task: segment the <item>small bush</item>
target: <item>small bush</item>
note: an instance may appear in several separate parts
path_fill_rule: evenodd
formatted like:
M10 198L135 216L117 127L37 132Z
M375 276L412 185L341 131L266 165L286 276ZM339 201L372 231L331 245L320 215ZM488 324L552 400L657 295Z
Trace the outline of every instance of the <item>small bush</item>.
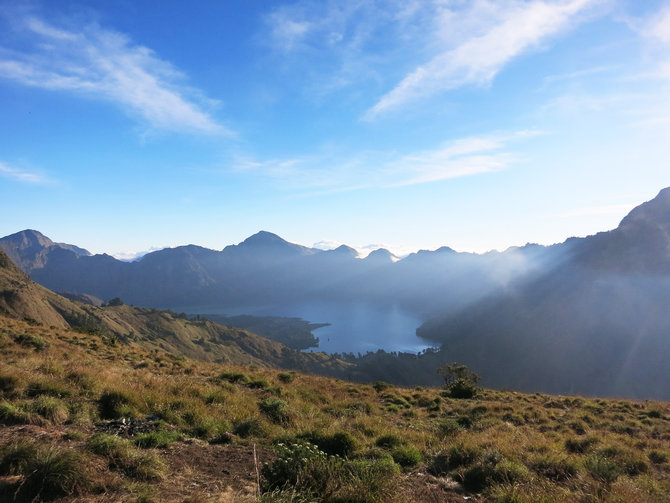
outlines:
M669 458L668 454L664 452L653 450L648 453L648 457L651 462L655 464L663 464L667 462Z
M514 484L522 481L528 478L529 472L525 465L511 461L505 460L495 465L493 477L496 482L507 484Z
M277 374L277 378L282 382L287 384L293 382L295 375L294 373L285 372L281 372Z
M99 411L100 417L103 419L119 419L123 417L130 417L134 416L134 401L128 394L122 391L107 391L103 393L98 401Z
M309 478L304 476L310 469L314 469L316 465L325 465L328 457L314 445L307 442L300 442L287 445L280 443L275 447L277 458L270 464L264 465L261 471L263 478L262 491L271 491L277 489L283 489L289 485L303 490L307 488L316 489L315 485L324 486L313 477ZM309 487L300 487L300 482Z
M95 454L103 456L112 456L117 455L122 451L127 451L129 446L128 442L114 435L99 433L89 438L86 445L89 450Z
M256 418L252 418L241 422L234 426L233 433L243 438L247 438L252 436L259 437L263 437L267 435L266 428L262 421Z
M32 418L30 414L18 408L9 402L4 401L0 403L0 424L9 425L24 424L28 424L32 422Z
M215 391L215 392L208 394L204 402L209 405L213 405L224 404L228 398L226 393L219 391Z
M590 456L585 460L584 465L587 471L596 479L606 484L610 484L616 480L622 472L622 470L615 462L604 456L599 454L595 454Z
M15 342L25 347L31 347L37 351L41 351L47 348L48 346L47 342L42 339L42 338L28 334L15 335L14 340Z
M301 435L301 438L315 445L326 454L334 456L347 457L351 456L356 449L357 445L356 441L352 435L347 432L338 432L331 435L327 435L317 432L313 432Z
M531 461L530 466L533 471L546 478L558 482L563 482L575 476L578 472L578 467L576 462L568 458L551 456L542 456Z
M61 424L65 422L69 419L69 414L68 409L65 403L57 398L49 396L41 396L28 404L28 409L54 424Z
M448 465L451 469L463 466L467 466L473 463L482 456L482 451L478 448L469 446L465 446L462 444L458 444L449 449L448 454Z
M389 383L382 381L378 381L373 384L373 387L378 393L387 389L391 386Z
M158 431L160 432L155 432L140 434L133 438L132 442L138 447L146 449L149 448L165 448L170 445L170 444L183 439L182 435L176 432L172 432Z
M10 447L3 455L0 465L0 473L22 475L23 479L19 486L15 495L19 500L34 501L48 501L63 496L69 496L80 493L90 486L90 481L86 468L86 463L81 454L71 450L64 450L52 448L45 448L32 443L21 443Z
M285 401L275 397L270 397L259 401L258 404L259 410L269 418L273 423L278 424L286 423L289 419L288 408L288 403Z
M0 375L0 395L10 397L14 395L16 389L19 385L19 379L14 376L8 375Z
M250 378L246 374L234 372L222 372L218 377L218 379L232 383L243 384L247 384L250 382Z
M270 383L267 380L263 379L252 379L254 380L250 380L247 384L247 387L251 389L267 389L270 387Z
M65 387L57 383L44 381L30 382L25 392L26 396L35 397L45 395L60 398L71 397L73 393L71 389Z
M448 437L453 436L463 430L463 427L456 419L450 418L443 420L439 422L437 426L438 432L442 437Z
M25 441L20 441L4 448L0 453L0 475L17 475L23 473L27 467L38 455L38 447L36 443Z
M567 439L565 442L565 446L567 451L573 453L580 453L582 454L588 452L593 446L599 442L599 439L592 437L587 437L585 438Z
M422 460L422 456L419 450L411 446L401 446L396 448L392 450L391 454L395 462L399 465L404 468L408 468L413 467L419 464Z
M473 383L469 381L463 379L459 379L451 385L448 389L449 395L451 398L462 399L470 399L474 397L477 393L479 388Z
M167 467L158 455L154 453L138 453L131 451L129 456L123 459L123 464L121 467L127 476L140 480L147 481L160 480L164 478Z
M390 450L394 448L398 447L404 443L398 435L394 434L387 434L382 436L381 436L375 441L375 445L383 449Z

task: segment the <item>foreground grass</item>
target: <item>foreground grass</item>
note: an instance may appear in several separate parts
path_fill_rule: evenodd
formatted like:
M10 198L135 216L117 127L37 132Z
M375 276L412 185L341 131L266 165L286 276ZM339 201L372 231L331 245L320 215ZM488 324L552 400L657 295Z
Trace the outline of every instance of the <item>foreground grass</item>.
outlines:
M196 362L137 345L112 344L97 335L44 327L0 317L0 501L189 501L340 502L463 501L464 494L474 501L509 502L670 502L670 406L665 403L533 395L485 390L472 399L455 401L438 388L397 388L381 383L366 385L281 371ZM222 465L213 471L207 491L199 489L206 481L194 453L208 453ZM232 453L242 453L251 465L246 472L235 473ZM244 476L247 485L230 492L234 478ZM248 448L266 459L255 464ZM187 449L194 460L178 459ZM192 471L183 479L184 465ZM205 481L193 488L193 480Z

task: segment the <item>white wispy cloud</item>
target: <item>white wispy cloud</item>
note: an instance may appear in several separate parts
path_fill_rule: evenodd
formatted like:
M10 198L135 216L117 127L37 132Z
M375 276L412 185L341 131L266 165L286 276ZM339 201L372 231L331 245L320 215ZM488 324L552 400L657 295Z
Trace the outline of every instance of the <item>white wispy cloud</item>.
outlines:
M123 261L128 262L132 262L138 260L146 255L150 253L168 248L171 248L168 246L153 246L148 249L140 251L121 251L113 253L112 256L117 259Z
M524 52L536 47L548 38L572 27L576 21L576 15L589 6L595 4L597 0L545 1L526 2L478 0L470 3L470 11L458 12L447 9L443 17L458 30L458 23L470 24L472 11L485 11L488 15L482 17L481 25L470 30L474 35L461 34L462 38L446 37L446 48L424 64L417 67L403 78L392 90L387 93L365 114L364 118L370 120L387 111L399 108L414 100L457 88L467 84L488 84L506 64Z
M0 162L0 176L20 182L32 184L45 184L52 183L50 179L40 174L11 166L3 162Z
M5 47L0 54L0 78L10 79L24 85L51 90L66 91L95 98L101 98L119 105L139 118L153 129L202 134L230 134L229 130L218 123L206 110L205 106L212 106L214 102L205 98L196 90L182 84L186 77L167 62L159 58L151 49L134 43L123 34L92 24L76 30L62 29L36 17L31 17L23 20L22 27L33 41L32 50L13 50Z
M469 137L448 141L438 147L404 154L394 152L370 151L357 153L348 157L330 153L283 159L272 159L261 161L253 159L239 159L231 165L235 171L271 178L289 189L314 193L348 191L372 188L388 188L414 185L495 172L509 168L519 158L511 148L512 144L544 133L539 131L531 130Z
M652 16L650 18L646 24L645 31L648 36L652 37L665 44L670 44L670 6L667 5Z

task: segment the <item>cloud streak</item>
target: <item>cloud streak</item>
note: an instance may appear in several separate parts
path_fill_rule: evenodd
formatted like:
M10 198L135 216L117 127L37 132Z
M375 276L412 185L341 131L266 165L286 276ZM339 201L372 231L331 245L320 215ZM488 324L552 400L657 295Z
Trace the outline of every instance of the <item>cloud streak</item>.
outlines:
M0 162L0 176L23 183L34 184L46 184L51 182L49 179L39 174L19 169L2 162Z
M509 150L512 143L544 134L538 131L520 131L512 133L476 136L449 141L433 149L428 149L402 155L395 152L362 152L348 157L325 154L285 159L273 159L262 161L242 158L233 163L233 169L240 173L256 175L278 181L289 189L313 193L350 191L374 188L392 188L436 182L451 179L492 173L509 168L519 157Z
M63 91L109 101L121 106L155 130L214 135L232 133L216 122L203 106L208 101L197 91L181 84L185 77L169 63L158 58L151 49L133 43L126 35L93 25L74 31L64 30L35 17L24 20L22 27L37 41L30 50L15 50L5 49L0 57L0 76L28 86L57 91Z
M488 24L475 31L476 35L456 41L426 63L417 67L403 78L392 90L387 93L364 115L364 119L371 120L379 115L404 106L413 101L470 84L484 85L492 81L505 65L521 54L537 46L548 38L572 27L575 21L575 16L598 0L544 1L522 2L493 2L483 0L474 2L472 9L489 11L483 22ZM464 16L469 18L468 13L456 16L449 11L452 24Z

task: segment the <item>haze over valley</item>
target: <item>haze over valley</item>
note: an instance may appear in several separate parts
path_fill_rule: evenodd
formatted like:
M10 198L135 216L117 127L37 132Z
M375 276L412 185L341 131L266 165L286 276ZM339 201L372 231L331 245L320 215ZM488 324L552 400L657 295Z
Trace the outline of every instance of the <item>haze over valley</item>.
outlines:
M654 199L633 209L616 229L550 246L531 245L483 254L459 253L445 246L433 251L421 251L395 261L387 250L378 250L363 258L345 244L328 252L287 242L275 234L262 231L219 251L191 245L151 252L135 262L122 262L108 255L94 255L75 245L58 243L31 229L0 238L0 247L32 278L50 289L79 300L120 298L128 304L169 310L254 329L261 334L274 323L267 335L275 339L285 322L284 332L302 333L303 337L281 340L297 349L315 348L348 356L360 366L360 379L382 378L405 384L436 384L435 368L451 360L465 363L483 375L486 385L530 391L666 398L670 397L666 382L670 317L664 306L670 295L670 188L662 190Z

